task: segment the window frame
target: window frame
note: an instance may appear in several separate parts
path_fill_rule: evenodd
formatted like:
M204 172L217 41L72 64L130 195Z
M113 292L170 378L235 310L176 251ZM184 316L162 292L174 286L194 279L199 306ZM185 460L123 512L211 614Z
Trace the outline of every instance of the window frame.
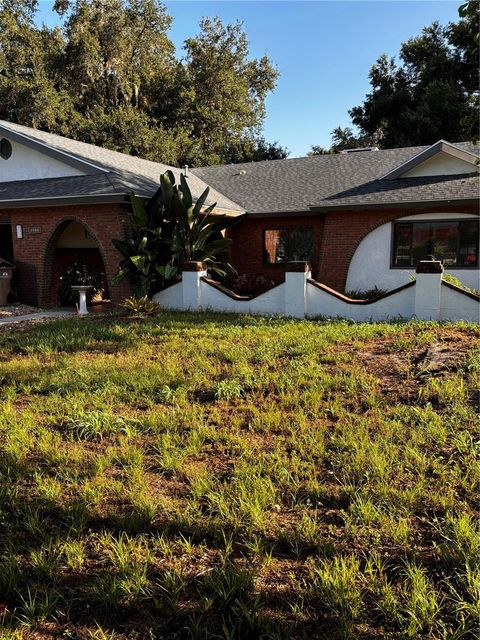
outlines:
M279 262L269 262L267 259L267 254L265 249L266 245L266 232L270 231L287 232L288 236L287 243L288 249L288 253L290 253L290 232L293 230L305 229L311 231L312 235L312 251L311 260L313 261L315 246L315 230L314 226L306 225L299 226L288 226L284 227L280 226L276 227L264 227L262 230L262 261L264 266L278 268L283 267L291 261L290 255L285 261Z
M441 219L437 218L433 219L428 218L415 220L402 220L402 218L395 219L391 224L390 261L390 269L401 270L414 270L417 265L395 265L395 251L396 225L405 224L422 224L429 223L433 224L438 223L458 223L472 221L477 222L479 229L479 238L480 238L480 218L475 216L463 218L449 218ZM454 270L480 270L480 239L477 238L477 264L473 266L457 265L448 265L445 269ZM458 249L457 251L457 258L458 256Z

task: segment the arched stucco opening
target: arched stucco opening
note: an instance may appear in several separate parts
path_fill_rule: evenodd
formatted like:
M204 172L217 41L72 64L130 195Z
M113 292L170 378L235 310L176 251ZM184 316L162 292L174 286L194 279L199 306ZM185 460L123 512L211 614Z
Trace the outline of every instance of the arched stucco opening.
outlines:
M62 282L68 269L75 265L85 267L89 272L98 273L101 286L101 298L105 300L109 298L108 282L106 272L104 251L93 230L80 219L72 217L60 221L48 240L42 262L43 268L40 297L40 306L55 306L65 303L60 293Z
M451 223L457 221L478 220L478 215L458 212L429 212L402 216L398 216L389 221L382 221L369 230L358 242L349 264L346 286L346 291L364 291L376 287L388 290L394 289L408 283L415 276L415 266L394 266L392 254L393 250L393 225L397 222L414 222L425 223L434 221ZM480 275L479 267L469 268L445 264L447 272L468 286L477 289Z

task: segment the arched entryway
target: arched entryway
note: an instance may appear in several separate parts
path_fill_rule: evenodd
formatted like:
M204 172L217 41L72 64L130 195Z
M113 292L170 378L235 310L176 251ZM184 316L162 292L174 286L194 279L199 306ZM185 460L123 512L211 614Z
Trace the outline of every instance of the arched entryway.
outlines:
M94 300L98 302L109 300L109 294L103 250L92 229L75 217L63 220L59 223L48 241L43 260L43 271L41 301L41 306L63 306L73 303L69 300L70 284L79 283L71 281L74 272L80 271L97 283L98 293Z

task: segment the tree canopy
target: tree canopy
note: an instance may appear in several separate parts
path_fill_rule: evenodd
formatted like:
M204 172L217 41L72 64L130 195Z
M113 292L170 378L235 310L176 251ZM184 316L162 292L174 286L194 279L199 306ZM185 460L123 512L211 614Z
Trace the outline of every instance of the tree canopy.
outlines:
M358 132L349 127L337 127L332 133L332 143L330 148L312 147L312 154L330 153L350 148L374 145L385 148L431 144L440 139L445 139L453 142L478 138L479 95L478 88L478 61L479 1L464 3L459 11L461 20L443 27L437 21L425 28L419 36L411 38L401 45L399 56L400 64L385 55L380 56L371 69L369 75L371 90L366 96L362 104L349 110L350 119Z
M168 33L172 20L160 0L56 0L54 7L61 19L61 27L50 28L36 25L37 0L3 0L0 11L0 118L93 143L127 153L175 165L197 165L285 157L287 151L275 143L267 143L261 135L266 97L275 88L278 72L267 56L253 60L249 55L248 40L241 23L224 25L218 18L201 20L199 35L186 39L183 57L178 57Z

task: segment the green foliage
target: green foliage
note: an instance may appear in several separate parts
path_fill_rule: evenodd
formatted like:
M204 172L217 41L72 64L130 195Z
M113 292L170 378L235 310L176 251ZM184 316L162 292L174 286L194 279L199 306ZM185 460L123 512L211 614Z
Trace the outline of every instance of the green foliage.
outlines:
M152 316L157 315L160 311L160 306L156 303L148 298L148 296L144 296L141 298L137 298L133 297L127 298L121 303L121 306L128 310L128 311L134 315L143 316Z
M166 171L160 178L160 187L152 198L147 200L131 195L132 209L131 219L132 237L129 241L111 240L123 257L114 281L119 282L126 276L130 277L136 296L142 298L165 287L168 282L178 277L182 267L187 261L202 261L211 272L226 276L227 271L234 272L230 265L225 265L221 259L229 247L230 240L222 237L221 231L231 225L232 221L224 215L214 215L215 204L205 208L209 187L204 191L194 204L186 177L181 173L179 186L175 182L175 175L170 171Z
M183 57L176 57L175 48L167 33L173 21L160 0L112 0L97 2L82 0L56 0L54 8L61 20L61 27L36 26L37 1L32 0L9 0L0 4L0 118L14 121L116 150L177 166L200 165L267 158L286 153L278 146L266 143L259 133L265 117L265 97L274 89L278 73L266 56L259 59L250 59L247 39L240 24L223 25L219 20L202 20L198 36L186 39Z
M478 295L480 292L476 289L471 288L466 285L458 278L448 273L443 273L442 278L444 281L454 285L464 290Z
M78 302L79 295L77 291L72 290L72 286L81 285L88 285L91 287L86 291L87 303L91 304L93 298L102 291L103 274L93 265L76 261L66 266L61 277L61 283L59 289L59 295L61 304L65 306L71 306Z
M354 290L346 292L347 296L353 299L366 300L372 300L377 298L385 294L389 290L385 289L379 288L375 285L373 288L366 290Z

